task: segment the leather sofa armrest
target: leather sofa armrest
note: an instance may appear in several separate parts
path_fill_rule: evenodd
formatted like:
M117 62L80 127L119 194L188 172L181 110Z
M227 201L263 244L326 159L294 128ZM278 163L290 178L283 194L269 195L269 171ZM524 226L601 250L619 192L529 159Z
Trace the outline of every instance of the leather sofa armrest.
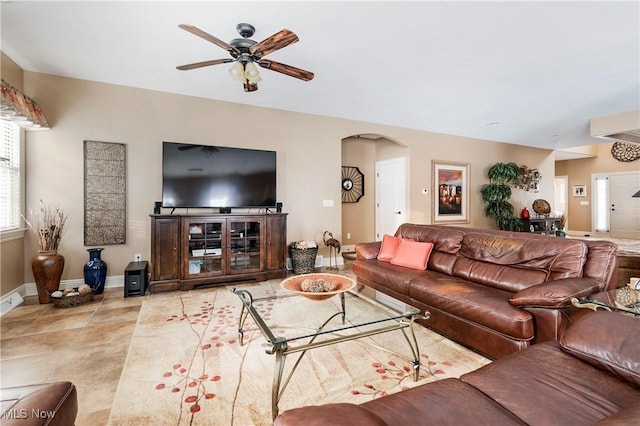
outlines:
M380 250L381 242L374 242L360 243L356 244L355 248L356 254L356 259L365 260L376 259Z
M597 280L590 278L581 277L583 278L569 278L547 282L518 291L514 296L510 298L510 303L515 306L522 307L537 307L560 308L571 306L571 298L581 298L600 291L600 286Z
M0 398L2 405L2 413L0 423L4 426L38 426L42 425L53 426L67 426L74 425L78 410L77 388L70 382L55 382L35 385L30 385L11 388L4 388L0 390Z
M372 412L358 405L347 403L335 403L321 406L310 406L288 410L278 416L274 422L274 426L297 426L301 425L310 426L343 425L347 426L384 426L387 424L381 418Z

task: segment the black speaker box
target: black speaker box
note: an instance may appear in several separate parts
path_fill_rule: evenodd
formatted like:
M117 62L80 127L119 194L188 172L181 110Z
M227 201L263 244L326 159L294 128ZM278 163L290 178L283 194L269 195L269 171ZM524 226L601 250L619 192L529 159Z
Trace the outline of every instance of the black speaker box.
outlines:
M163 202L158 201L154 202L154 209L153 213L155 214L159 214L161 213L161 209L162 203Z
M282 213L282 211L283 203L281 202L277 202L276 205L276 210L278 213Z
M124 272L125 282L124 297L142 296L146 293L147 285L148 261L141 261L139 262L133 262L129 263Z

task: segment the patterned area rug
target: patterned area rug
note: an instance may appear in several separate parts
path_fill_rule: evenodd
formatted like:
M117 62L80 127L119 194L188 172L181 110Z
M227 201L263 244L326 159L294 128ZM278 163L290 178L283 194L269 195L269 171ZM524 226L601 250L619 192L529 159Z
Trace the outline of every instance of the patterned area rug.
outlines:
M230 291L230 286L152 297L144 301L111 411L109 425L271 425L271 391L276 356L265 353L266 341L249 317L245 326L244 346L240 346L237 331L241 303L238 296ZM408 354L409 350L401 332L396 331L308 351L293 374L280 402L280 411L304 405L343 402L358 403L446 377L457 377L491 361L420 326L415 326L421 353L420 379L416 382L412 380L410 363L378 346ZM261 314L278 335L287 334L287 327L282 325L283 318L270 313L284 313L292 319L317 313L320 306L335 312L339 298L335 297L322 302L308 301L317 305L310 306L295 298L275 300L261 307ZM276 280L258 285L273 287L274 291L281 291ZM287 356L287 370L294 364L297 354Z

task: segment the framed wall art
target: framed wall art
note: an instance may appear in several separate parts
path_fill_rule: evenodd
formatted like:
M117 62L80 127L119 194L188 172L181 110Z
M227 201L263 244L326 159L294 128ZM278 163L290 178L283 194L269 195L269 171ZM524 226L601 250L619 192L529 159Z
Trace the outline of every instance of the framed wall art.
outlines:
M587 189L586 185L573 185L573 197L587 197Z
M341 183L342 195L342 203L357 203L364 195L364 176L358 167L346 166L342 166L342 179Z
M433 201L432 222L436 224L463 223L469 223L469 163L446 162L433 160L432 163L432 187Z

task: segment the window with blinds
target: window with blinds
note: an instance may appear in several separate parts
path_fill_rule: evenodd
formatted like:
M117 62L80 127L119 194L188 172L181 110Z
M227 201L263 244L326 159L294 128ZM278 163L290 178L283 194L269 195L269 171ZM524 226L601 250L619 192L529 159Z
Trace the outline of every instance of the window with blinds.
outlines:
M0 231L15 229L20 227L21 220L20 211L20 190L21 186L20 181L20 130L18 126L12 123L6 121L0 120L0 124L2 133L2 138L0 144Z

